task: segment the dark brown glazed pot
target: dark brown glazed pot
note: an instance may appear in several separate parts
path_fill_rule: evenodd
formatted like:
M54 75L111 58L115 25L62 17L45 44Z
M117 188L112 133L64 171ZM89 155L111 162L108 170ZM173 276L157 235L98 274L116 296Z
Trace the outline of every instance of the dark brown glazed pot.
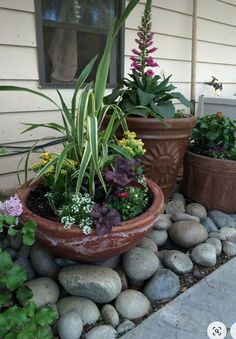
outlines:
M147 178L149 178L158 184L161 188L164 194L165 201L169 199L174 185L175 185L178 173L181 166L186 149L188 141L192 134L192 129L196 123L196 117L173 119L168 119L164 121L164 123L152 118L144 118L128 117L126 120L130 131L136 132L138 138L142 139L145 146L146 152L142 160L144 167L144 173ZM109 116L106 118L105 125L110 117ZM117 137L121 137L121 132Z
M228 213L236 213L236 161L216 159L200 155L195 154L191 152L186 152L184 160L183 190L186 197L203 205L209 210L216 209Z
M34 186L24 185L16 192L23 204L23 208L22 221L24 222L30 219L35 221L37 224L36 237L40 244L48 250L59 256L74 260L89 261L95 261L108 258L125 252L130 248L134 246L151 230L156 219L162 211L164 203L164 198L161 189L155 183L148 179L146 179L150 191L153 198L152 204L146 212L136 218L123 222L121 226L113 227L111 233L101 236L97 235L94 229L90 235L84 235L75 225L69 230L65 230L61 223L49 220L35 214L27 208L26 203L30 191Z

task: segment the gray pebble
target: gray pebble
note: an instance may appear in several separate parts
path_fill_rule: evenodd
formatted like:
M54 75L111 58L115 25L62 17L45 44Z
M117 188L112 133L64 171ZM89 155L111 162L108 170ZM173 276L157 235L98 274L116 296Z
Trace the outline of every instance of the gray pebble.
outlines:
M168 202L167 201L165 208L165 212L168 214L172 215L174 213L180 212L185 213L185 204L180 200L172 200Z
M219 228L226 227L230 227L234 228L236 227L236 223L233 218L232 218L228 215L220 211L216 210L212 210L209 212L209 216L217 226Z
M54 255L50 253L43 248L37 243L36 243L32 246L30 256L32 265L36 273L40 276L44 276L52 278L57 278L59 267L55 264L54 259Z
M171 219L171 215L167 214L160 214L156 221L155 222L153 227L155 228L153 229L162 230L167 230L171 225L172 224Z
M194 216L198 217L200 220L206 218L207 216L207 212L206 208L202 205L198 203L189 203L186 208L186 212L191 215Z
M168 234L166 230L157 230L156 229L152 230L148 235L148 239L149 238L155 242L157 246L161 246L164 245L168 238Z
M113 339L117 338L118 334L114 328L112 326L108 325L102 325L94 327L92 330L91 330L85 335L85 339Z
M224 253L231 257L231 256L235 256L236 254L236 244L233 243L229 241L224 241L222 242L223 248Z
M127 319L123 321L117 328L117 330L116 328L118 334L121 335L133 329L134 327L135 329L135 324L130 320Z
M201 221L201 224L207 229L208 233L213 232L217 232L218 230L217 226L215 224L212 220L211 218L207 217L205 219L204 217Z
M136 247L140 247L144 249L148 249L154 251L152 252L157 253L158 249L158 248L155 242L151 239L147 237L144 237L136 246Z
M116 327L119 323L119 315L117 311L116 310L113 305L109 304L105 304L102 308L101 310L101 314L102 318L106 324L108 324L114 327Z
M212 244L215 247L217 256L219 256L221 254L222 250L222 244L220 240L216 238L210 238L206 240L206 243Z
M216 263L217 258L216 257L216 250L214 246L212 244L208 243L203 243L201 244L200 244L195 247L194 248L191 253L191 259L196 263L203 266L210 267L214 267Z
M17 232L16 235L10 237L10 247L13 249L17 251L21 248L22 244L22 234L21 232Z
M15 259L15 264L19 265L22 268L26 271L27 282L29 280L33 280L35 277L35 273L32 266L30 261L29 260L29 259L22 257L20 258L16 260Z
M60 316L60 317L57 323L57 327L58 333L61 339L79 339L82 333L83 329L83 323L78 314L78 313L71 311Z
M219 232L211 232L208 234L209 238L215 238L220 240L221 241L225 241L226 240L225 236L224 236Z

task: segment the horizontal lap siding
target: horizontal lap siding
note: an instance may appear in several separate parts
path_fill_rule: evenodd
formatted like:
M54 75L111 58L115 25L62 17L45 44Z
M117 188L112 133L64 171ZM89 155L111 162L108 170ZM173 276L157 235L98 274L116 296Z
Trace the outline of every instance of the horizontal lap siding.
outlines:
M203 83L214 75L223 82L225 96L232 95L236 92L235 80L236 68L236 24L235 20L236 14L235 0L198 0L198 26L196 92L196 98L202 94L209 96L214 95L214 90ZM34 5L34 0L0 0L0 84L6 84L22 86L41 91L59 103L56 93L53 89L39 89L39 82L37 54L37 46L35 30ZM192 0L153 0L153 7L152 16L154 36L154 42L158 49L154 56L161 67L157 70L166 76L173 74L171 80L177 88L181 92L189 98L191 82L191 47L192 13ZM60 114L56 110L55 106L43 99L27 93L11 92L0 92L0 143L23 145L34 142L39 137L49 138L56 133L43 129L25 134L21 134L24 127L21 123L61 122ZM141 0L139 4L131 14L126 23L125 38L125 74L129 73L131 49L135 47L134 40L144 7L145 1ZM17 185L15 172L17 167L18 157L10 157L0 158L0 191ZM70 89L60 90L69 105L72 91ZM180 104L176 103L176 108L182 108Z

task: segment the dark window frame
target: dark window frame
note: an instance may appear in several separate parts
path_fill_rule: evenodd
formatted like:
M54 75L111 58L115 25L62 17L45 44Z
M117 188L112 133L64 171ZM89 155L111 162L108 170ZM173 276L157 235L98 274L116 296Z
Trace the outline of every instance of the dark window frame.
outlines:
M35 8L35 20L36 30L37 52L38 61L39 83L39 88L64 88L66 89L71 88L75 88L76 82L68 84L64 83L50 83L46 81L46 74L44 58L45 54L44 52L43 29L43 24L42 11L41 0L34 0ZM113 45L111 56L111 67L115 67L115 75L111 71L110 78L111 82L108 82L106 88L113 88L116 86L115 77L119 81L124 75L124 66L125 52L124 54L125 46L125 29L123 26L116 39L118 39L118 43ZM116 16L119 17L124 9L125 7L125 0L116 0L115 3L116 9L115 7ZM116 56L115 60L116 61L112 62L114 54Z

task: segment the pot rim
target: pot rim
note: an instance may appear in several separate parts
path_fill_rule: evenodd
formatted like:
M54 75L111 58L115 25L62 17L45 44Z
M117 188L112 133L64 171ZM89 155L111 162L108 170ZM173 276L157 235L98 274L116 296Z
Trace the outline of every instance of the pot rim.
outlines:
M113 226L110 233L117 233L127 231L144 226L145 224L149 224L154 223L154 221L159 215L162 211L164 204L164 197L161 188L154 182L150 179L146 178L146 182L149 189L152 193L153 199L151 206L142 214L132 219L122 222L121 226ZM25 217L28 219L34 219L37 224L51 230L53 229L55 230L67 232L67 231L60 222L47 219L38 215L33 213L26 205L26 202L31 189L37 185L37 183L33 184L30 187L28 182L22 186L18 189L16 193L20 199L23 204L23 218ZM83 234L82 230L73 225L69 231L73 232L78 234L79 233ZM93 235L98 236L95 229L93 229L89 236Z
M192 157L195 157L195 159L199 159L199 160L211 162L213 163L218 162L216 163L224 165L226 161L229 166L234 165L236 165L236 160L223 159L219 159L210 157L203 155L198 154L187 150L186 153L186 155L188 155Z

